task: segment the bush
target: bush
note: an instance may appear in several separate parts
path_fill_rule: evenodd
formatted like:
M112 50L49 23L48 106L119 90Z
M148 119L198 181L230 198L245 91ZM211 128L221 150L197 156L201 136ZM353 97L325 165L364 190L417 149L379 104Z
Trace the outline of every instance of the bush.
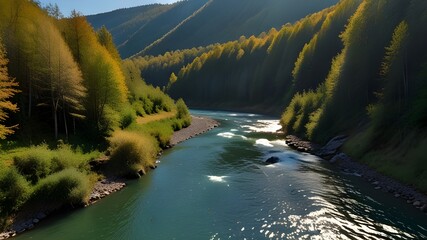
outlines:
M30 192L30 188L29 184L23 176L19 174L17 170L13 167L5 169L0 171L0 216L6 216L15 211L18 210L21 205L26 201L28 197Z
M190 114L187 106L182 98L181 98L177 100L176 105L177 109L177 113L176 117L179 119L186 119L190 117Z
M30 199L31 203L45 203L62 205L69 204L83 204L87 202L89 194L91 193L91 186L89 178L86 174L80 172L73 168L70 168L53 174L48 176L40 181L35 187L34 191Z
M127 107L121 114L120 124L120 128L123 129L127 128L130 125L136 120L136 114L134 109L130 107Z
M144 129L143 131L149 134L155 138L157 140L160 147L163 148L167 147L174 132L171 120L162 120L164 121L159 121L151 122L147 124L144 125Z
M41 146L31 147L20 155L13 157L14 164L19 172L29 181L34 184L38 182L42 178L46 177L50 172L50 165L52 156L52 152L48 149L47 145L39 145Z
M73 150L70 145L63 144L58 147L57 150L52 151L54 156L51 161L51 172L53 173L61 171L68 168L74 168L78 169L82 171L90 171L89 161L94 157L90 154L83 154L82 152Z
M109 139L111 144L111 155L109 164L110 168L115 174L128 177L132 177L139 176L141 172L143 173L150 167L155 167L155 158L157 154L157 148L154 140L147 136L135 133L122 131L118 131Z

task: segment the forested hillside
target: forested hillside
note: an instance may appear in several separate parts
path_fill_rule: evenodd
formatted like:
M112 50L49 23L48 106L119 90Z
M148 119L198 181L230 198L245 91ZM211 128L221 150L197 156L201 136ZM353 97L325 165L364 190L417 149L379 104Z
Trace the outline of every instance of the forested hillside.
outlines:
M126 9L87 17L95 28L100 28L103 24L111 31L122 57L127 57L141 52L145 55L154 55L163 54L168 51L204 46L216 43L222 43L239 38L242 35L249 36L253 34L258 34L273 27L277 28L288 22L293 22L307 15L335 4L338 0L269 0L265 1L251 0L188 0L169 5L155 5L137 8Z
M427 40L427 2L420 0L405 1L343 0L338 5L307 17L294 24L287 24L277 31L273 29L267 33L216 46L180 70L170 89L171 95L185 97L191 106L230 109L244 109L262 112L278 113L284 110L281 121L286 134L294 133L321 143L338 134L346 134L352 136L346 147L346 152L389 174L427 190L427 170L421 150L426 148L425 128L426 104L427 51L424 45Z
M53 210L67 204L77 206L87 203L95 183L107 173L112 175L136 177L155 166L155 158L160 150L168 145L173 131L189 125L190 117L187 108L182 100L176 102L159 89L145 83L141 78L138 68L130 61L122 61L112 40L112 36L105 28L95 31L84 17L75 12L68 18L59 18L60 14L53 8L42 9L37 2L25 0L1 0L0 6L0 231L11 222L11 217L21 210L38 212L41 207ZM91 169L90 162L101 157L105 160L103 169ZM138 124L140 120L155 113L158 120L143 124Z
M209 0L192 0L188 1L182 1L172 4L156 4L126 9L122 9L107 13L89 16L87 17L89 21L95 29L99 29L104 25L108 28L114 37L114 41L118 47L122 57L126 58L139 52L155 41L160 38L203 6Z

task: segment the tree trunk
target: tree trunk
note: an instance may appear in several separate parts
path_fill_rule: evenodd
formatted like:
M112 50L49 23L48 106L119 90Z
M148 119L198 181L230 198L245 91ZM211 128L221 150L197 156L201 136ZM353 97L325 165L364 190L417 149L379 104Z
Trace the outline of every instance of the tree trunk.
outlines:
M65 110L65 105L63 102L63 113L64 125L65 129L66 139L68 142L68 129Z
M58 138L58 127L57 110L57 104L56 104L54 99L52 95L52 103L54 123L55 140L59 139ZM53 96L53 93L52 94Z

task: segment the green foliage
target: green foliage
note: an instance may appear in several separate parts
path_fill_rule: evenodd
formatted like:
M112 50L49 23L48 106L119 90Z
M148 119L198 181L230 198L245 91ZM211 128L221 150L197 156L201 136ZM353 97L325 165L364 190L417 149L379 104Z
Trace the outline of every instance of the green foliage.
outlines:
M89 167L88 162L96 156L96 152L85 154L78 150L73 150L70 145L62 144L55 150L50 150L47 145L34 146L23 149L13 157L13 163L17 170L29 181L33 184L36 184L40 179L44 178L50 174L66 169L71 168L79 169L81 171L89 171Z
M15 168L11 167L12 168L2 168L0 171L0 219L7 216L12 213L18 210L23 203L28 199L30 192L30 187L28 183L23 176L21 176ZM0 229L2 229L2 223L0 223Z
M61 171L67 169L73 168L83 172L89 172L90 170L88 162L93 159L99 155L99 153L95 151L86 154L77 149L77 150L72 149L71 145L61 144L58 148L52 151L53 156L51 160L51 172L53 173Z
M179 125L179 120L164 120L160 121L154 121L146 124L140 125L135 124L130 126L129 129L131 131L136 132L143 135L148 135L153 137L161 148L166 148L169 144L169 142L174 132L174 130L179 130L182 125L183 124Z
M129 106L130 107L126 107L121 113L120 124L120 128L123 129L127 128L130 125L135 121L137 116L136 116L138 112L138 109L133 108ZM140 102L137 102L133 105L135 105ZM140 113L141 115L143 114L141 113Z
M52 204L62 205L69 204L73 205L77 204L78 205L86 203L88 200L89 195L91 191L91 186L89 178L86 174L80 172L73 168L69 168L53 174L43 179L36 185L32 194L29 200L30 203L44 203L48 202Z
M281 118L281 123L285 132L290 133L296 133L300 135L305 135L310 138L312 134L318 120L321 114L321 108L325 98L324 92L320 91L315 92L311 91L301 94L297 93L293 98L289 105L286 109Z
M333 13L334 7L306 17L293 25L287 24L278 31L272 29L267 33L262 33L258 36L242 37L237 41L229 42L219 45L214 45L212 49L195 58L193 62L183 67L178 74L178 80L170 88L169 92L174 98L185 97L186 102L195 107L222 107L236 109L236 108L277 113L286 104L290 101L295 91L293 87L294 82L291 77L297 59L306 44L322 27L325 20ZM315 79L302 80L310 83L305 83L315 89L320 81ZM344 28L345 20L338 23L336 28L340 29ZM352 14L351 9L343 14L348 16ZM322 38L322 43L328 42L330 38ZM333 47L334 51L340 47L340 43ZM322 54L315 54L324 62ZM328 72L323 68L321 72ZM339 37L335 36L339 41Z
M110 142L111 154L109 162L110 168L115 174L122 176L133 177L138 176L139 173L144 173L150 167L155 167L155 158L157 154L157 148L154 141L149 137L145 135L133 132L117 131L113 135L109 140Z
M177 100L176 105L177 109L177 113L176 117L179 119L188 120L190 117L190 113L187 106L182 98L181 98Z
M41 146L32 147L28 148L22 155L15 156L13 160L14 164L19 172L29 181L33 184L35 184L42 178L46 177L51 171L50 167L51 167L52 152L48 149L47 145L39 145Z
M152 114L158 113L163 111L170 112L175 109L175 105L173 100L167 95L157 87L156 88L150 85L147 85L142 79L139 74L139 71L134 62L129 60L125 60L122 65L123 70L125 74L126 82L127 86L130 91L129 101L133 107L137 115Z
M111 33L107 30L105 26L103 25L99 31L97 33L98 40L101 45L105 47L110 54L116 61L120 62L121 60L120 56L114 43L113 40Z

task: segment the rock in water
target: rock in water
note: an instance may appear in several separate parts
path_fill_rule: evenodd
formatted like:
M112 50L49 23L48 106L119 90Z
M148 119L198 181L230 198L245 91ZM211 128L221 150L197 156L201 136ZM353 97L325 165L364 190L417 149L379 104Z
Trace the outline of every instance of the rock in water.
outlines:
M269 158L264 162L267 164L273 164L278 162L281 160L278 158L279 157L273 156Z

